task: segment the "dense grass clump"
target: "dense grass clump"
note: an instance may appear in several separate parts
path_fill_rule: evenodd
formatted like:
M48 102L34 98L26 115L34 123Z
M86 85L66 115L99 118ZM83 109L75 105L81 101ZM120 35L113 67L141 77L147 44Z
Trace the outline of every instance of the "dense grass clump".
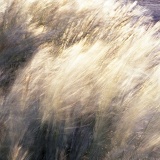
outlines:
M52 0L48 1L28 0L13 0L9 3L2 1L0 7L0 107L0 160L116 160L160 160L160 80L159 76L160 72L160 44L159 35L160 23L152 20L149 11L133 3L113 0L90 0L86 1L72 0Z

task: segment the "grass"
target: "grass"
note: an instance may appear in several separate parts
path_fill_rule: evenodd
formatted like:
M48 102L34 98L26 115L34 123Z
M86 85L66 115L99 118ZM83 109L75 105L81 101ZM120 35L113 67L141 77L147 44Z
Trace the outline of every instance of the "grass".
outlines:
M41 160L65 159L67 160L90 159L97 160L106 159L110 160L127 159L156 159L160 158L159 152L159 130L160 132L159 103L160 98L159 65L159 22L154 23L148 12L141 7L135 4L118 2L110 0L106 2L102 0L97 2L88 1L82 4L77 0L69 1L60 0L50 1L21 1L15 0L6 6L0 14L2 20L0 24L0 68L1 112L0 123L2 123L0 147L0 159L7 160Z

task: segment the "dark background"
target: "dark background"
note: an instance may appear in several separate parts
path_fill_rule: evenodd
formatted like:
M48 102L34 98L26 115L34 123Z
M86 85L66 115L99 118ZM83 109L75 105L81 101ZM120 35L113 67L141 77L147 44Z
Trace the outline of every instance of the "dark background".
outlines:
M151 10L153 17L155 21L159 21L160 19L160 0L137 0L138 4L142 6L145 6Z

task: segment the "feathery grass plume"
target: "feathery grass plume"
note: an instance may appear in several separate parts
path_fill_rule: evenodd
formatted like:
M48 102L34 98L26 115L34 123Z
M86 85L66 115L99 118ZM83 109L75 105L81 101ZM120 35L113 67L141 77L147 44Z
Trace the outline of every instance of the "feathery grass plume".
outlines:
M26 1L14 0L5 4L3 10L0 14L2 18L0 25L1 29L0 40L0 65L1 115L0 124L2 123L0 131L0 159L7 160L64 160L74 160L83 159L100 160L105 159L109 160L128 159L160 159L160 138L159 134L160 130L160 103L160 81L159 77L160 69L160 47L159 34L160 22L154 23L147 10L133 3L124 3L124 1L108 0L90 0L86 1L74 0L52 0L48 1L28 0Z

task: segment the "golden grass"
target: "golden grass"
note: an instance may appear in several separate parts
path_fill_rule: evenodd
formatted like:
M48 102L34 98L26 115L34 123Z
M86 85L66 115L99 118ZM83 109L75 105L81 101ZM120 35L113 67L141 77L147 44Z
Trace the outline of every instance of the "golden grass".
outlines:
M160 144L159 135L160 127L160 120L159 116L160 110L159 104L160 100L160 78L159 80L160 68L159 62L160 57L159 38L158 36L160 25L159 21L154 25L150 16L145 16L146 10L141 7L134 4L111 1L94 1L90 0L84 3L78 0L69 1L60 0L40 2L35 0L35 2L26 1L22 7L22 12L27 14L27 18L25 19L26 31L30 33L35 41L29 45L38 44L30 61L25 66L17 71L16 78L9 93L6 97L6 101L3 105L10 110L8 129L11 141L11 151L17 148L15 153L10 153L11 159L15 160L18 155L18 150L23 147L26 149L23 159L37 159L37 154L41 155L41 149L38 149L37 142L34 137L39 137L41 143L43 128L47 123L48 129L44 128L46 137L52 136L51 145L45 138L45 156L52 157L51 159L58 159L58 155L61 155L59 159L80 159L83 157L87 157L91 159L117 159L121 157L128 160L132 158L142 159L145 157L150 160L151 153L156 150ZM36 120L39 122L37 126L32 126ZM50 152L48 151L55 147L54 151ZM157 158L158 153L153 155ZM89 128L89 131L82 128ZM76 133L81 135L76 137ZM71 145L69 149L66 146Z

